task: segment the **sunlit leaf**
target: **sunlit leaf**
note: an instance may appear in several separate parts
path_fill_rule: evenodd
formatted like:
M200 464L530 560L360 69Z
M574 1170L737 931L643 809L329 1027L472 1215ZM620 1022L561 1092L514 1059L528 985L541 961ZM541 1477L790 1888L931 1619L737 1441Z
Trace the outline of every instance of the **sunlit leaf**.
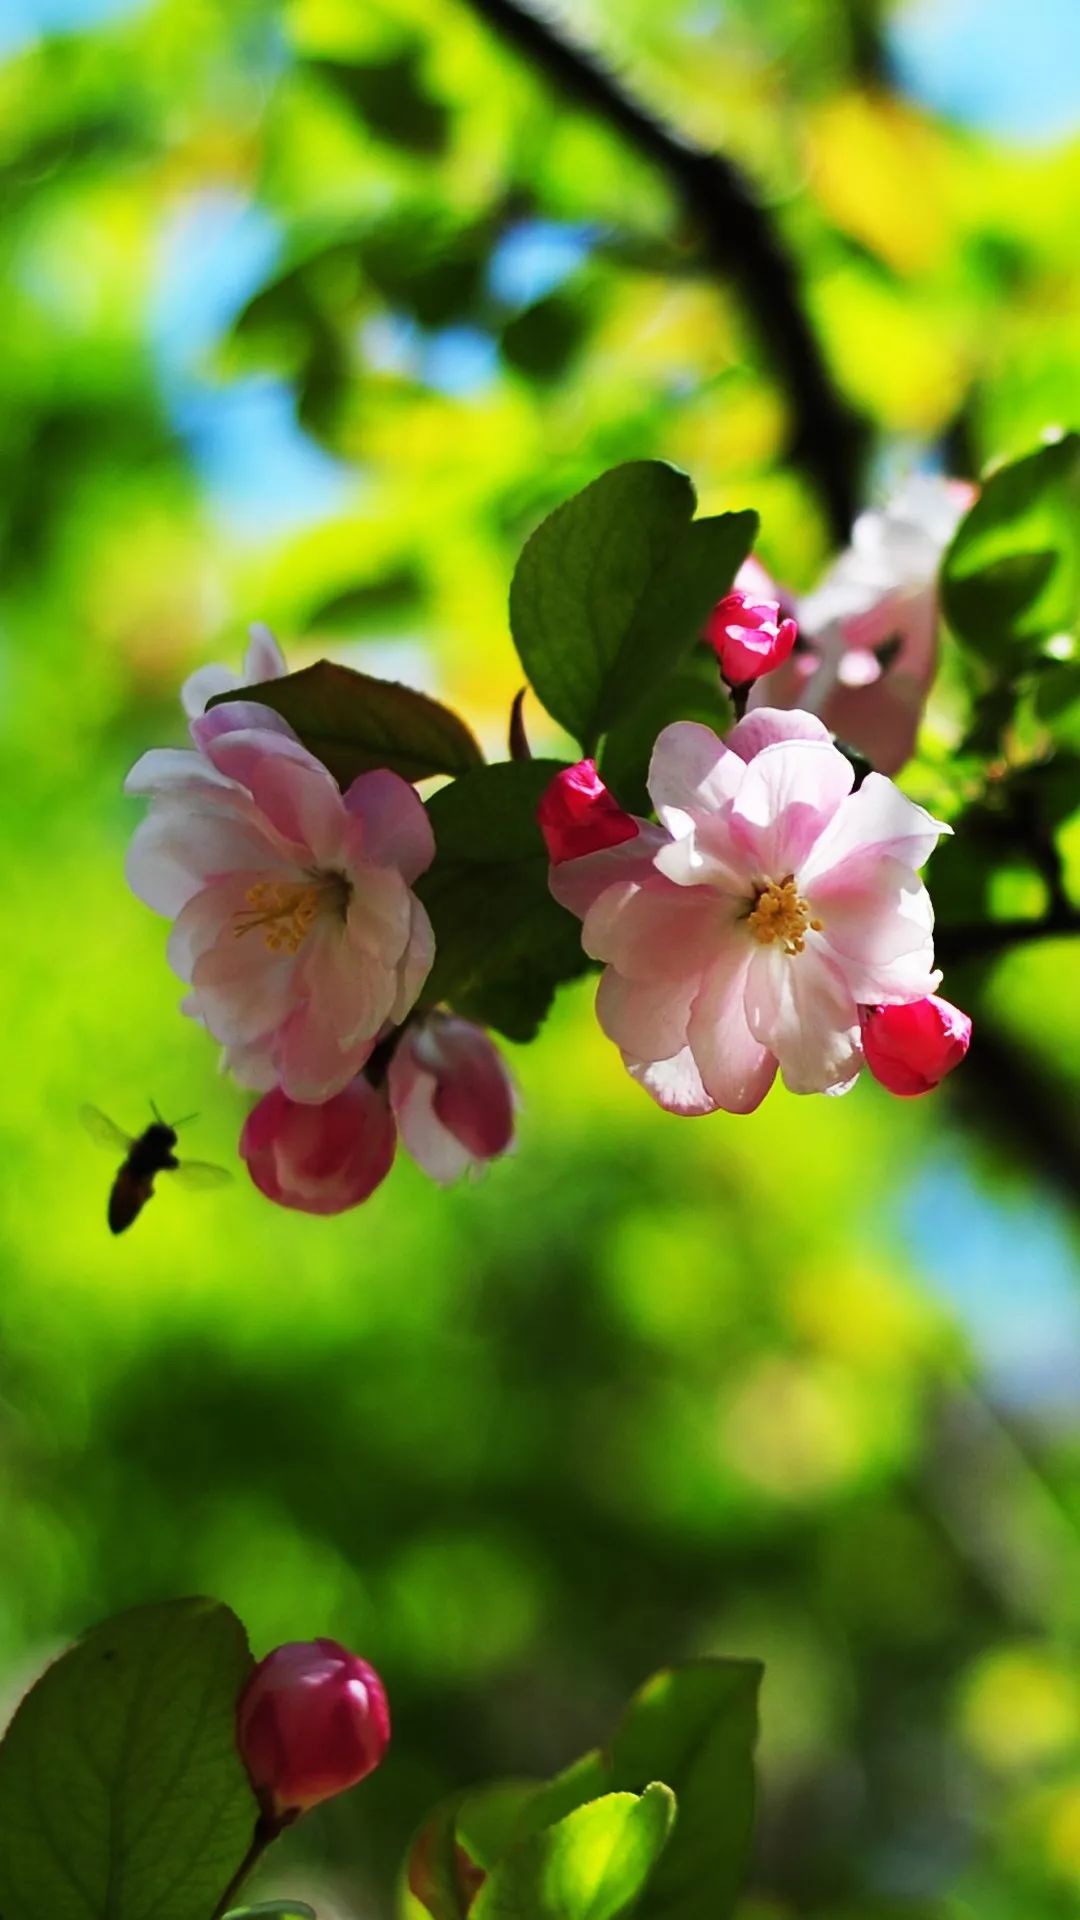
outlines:
M577 1809L558 1822L514 1845L485 1880L470 1911L473 1920L615 1920L633 1908L663 1852L675 1817L675 1800L668 1787L653 1782L640 1796L618 1791Z
M980 495L960 525L945 558L942 580L944 610L951 627L965 644L1000 669L1010 671L1031 655L1039 642L1055 634L1075 631L1080 623L1080 434L1069 434L997 470L985 481Z
M744 1880L751 1844L754 1800L753 1756L757 1732L757 1699L763 1670L757 1661L701 1660L659 1672L634 1697L610 1747L612 1785L621 1788L639 1787L645 1780L660 1777L675 1791L679 1812L675 1832L638 1911L642 1920L721 1920L732 1911Z
M752 543L758 522L754 513L737 513L693 522L695 493L686 475L659 461L635 461L609 471L549 516L527 542L515 570L510 595L511 624L516 648L536 693L551 714L590 752L602 734L663 680L698 635L711 608L725 592Z
M23 1700L0 1746L0 1912L10 1920L131 1920L151 1914L158 1920L209 1920L249 1848L258 1810L235 1744L235 1702L252 1663L242 1625L226 1607L195 1599L135 1609L95 1629L51 1666Z

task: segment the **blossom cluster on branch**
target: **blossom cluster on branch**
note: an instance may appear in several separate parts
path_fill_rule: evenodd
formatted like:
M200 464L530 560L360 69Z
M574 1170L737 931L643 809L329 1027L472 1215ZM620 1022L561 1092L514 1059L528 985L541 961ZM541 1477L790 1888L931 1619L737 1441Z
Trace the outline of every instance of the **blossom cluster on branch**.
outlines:
M126 785L151 803L131 845L127 875L138 896L173 921L167 957L189 989L182 1008L214 1037L235 1080L260 1095L243 1126L239 1149L259 1190L278 1204L329 1215L360 1204L389 1172L398 1142L435 1180L448 1181L505 1153L514 1136L515 1090L492 1029L518 1042L536 1036L557 986L598 967L597 1018L634 1079L666 1110L683 1116L755 1110L778 1074L793 1093L847 1093L863 1070L901 1097L928 1092L964 1058L972 1023L938 994L933 908L920 871L949 826L893 783L910 756L937 665L943 556L964 619L967 556L993 493L922 475L856 523L851 546L801 600L775 584L752 553L757 517L741 512L696 519L690 482L660 462L616 467L548 516L525 546L510 589L511 632L534 695L582 749L578 761L534 760L516 702L507 761L487 764L462 718L425 696L327 662L291 674L271 633L255 627L243 674L204 667L182 689L193 745L145 753ZM442 775L425 802L416 787Z

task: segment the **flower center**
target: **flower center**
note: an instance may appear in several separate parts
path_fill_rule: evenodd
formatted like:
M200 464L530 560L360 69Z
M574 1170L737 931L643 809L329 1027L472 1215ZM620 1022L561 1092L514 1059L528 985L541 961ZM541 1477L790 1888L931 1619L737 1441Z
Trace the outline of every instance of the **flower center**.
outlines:
M757 890L754 906L748 917L749 927L758 942L766 946L779 942L784 952L790 955L801 953L805 946L805 937L808 930L822 931L822 922L812 917L808 903L798 894L793 876L789 875L781 881L769 881Z
M258 928L262 928L265 945L271 952L296 954L320 914L345 917L351 894L351 884L340 872L315 873L310 880L295 882L257 882L245 892L246 909L234 913L233 935L238 938Z

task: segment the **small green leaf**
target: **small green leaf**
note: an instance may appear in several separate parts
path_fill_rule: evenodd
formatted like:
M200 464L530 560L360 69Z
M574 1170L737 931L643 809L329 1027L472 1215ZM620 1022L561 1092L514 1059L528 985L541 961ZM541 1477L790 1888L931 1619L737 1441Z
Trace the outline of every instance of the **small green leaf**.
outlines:
M469 772L433 796L427 805L437 849L434 864L415 886L430 916L436 939L436 959L422 998L427 1005L443 1002L518 1041L533 1038L559 983L580 975L589 965L581 949L579 923L553 900L548 889L548 858L535 816L540 797L562 763L532 760L499 763Z
M459 774L484 764L481 750L464 722L446 706L407 687L323 660L301 671L215 697L210 706L230 700L256 701L273 709L290 723L305 746L327 766L343 790L361 773L385 767L414 782L436 774Z
M1010 671L1031 656L1048 636L1076 630L1080 616L1080 435L1071 433L997 470L987 478L977 500L957 530L943 563L942 588L945 615L959 639L998 669Z
M658 1672L634 1697L610 1747L611 1785L638 1790L645 1781L660 1777L675 1791L680 1815L672 1841L650 1882L638 1912L641 1920L723 1920L732 1912L744 1879L752 1835L754 1795L753 1755L757 1729L757 1697L763 1669L757 1661L701 1660Z
M729 514L694 522L695 491L686 475L660 461L637 461L610 470L552 513L528 540L510 586L510 618L515 645L533 687L550 714L591 752L602 735L663 679L700 632L713 605L726 592L757 531L754 513Z
M653 748L660 732L669 724L682 720L704 723L723 736L730 728L734 717L730 699L720 680L715 654L705 647L693 649L679 666L623 716L606 736L599 762L599 772L620 803L632 813L647 814L652 810L646 781Z
M654 1782L640 1795L614 1792L577 1809L563 1819L513 1846L483 1883L470 1910L470 1920L615 1920L633 1907L663 1851L675 1818L675 1798L666 1786Z
M235 1744L235 1702L252 1664L243 1627L227 1607L196 1599L135 1609L92 1631L49 1668L22 1702L0 1746L0 1914L13 1920L208 1920L247 1853L258 1810Z

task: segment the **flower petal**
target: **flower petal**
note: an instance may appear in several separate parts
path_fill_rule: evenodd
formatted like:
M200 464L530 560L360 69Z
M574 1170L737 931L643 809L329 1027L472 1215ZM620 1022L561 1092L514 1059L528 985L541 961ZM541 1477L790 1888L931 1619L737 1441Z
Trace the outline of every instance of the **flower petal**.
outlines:
M241 683L237 675L228 667L218 664L207 664L190 674L182 684L180 696L183 709L189 719L195 719L203 713L211 699L239 687Z
M134 894L155 911L171 916L179 912L210 878L234 872L256 871L282 865L282 845L262 830L250 807L225 805L177 805L162 802L136 827L125 862L126 879ZM223 798L227 804L231 797L226 791Z
M295 731L287 720L268 705L254 700L231 700L199 714L191 723L190 732L200 750L206 754L210 742L227 733L258 731L276 733L291 740L299 740Z
M733 917L731 903L707 888L683 889L655 876L645 886L632 883L607 888L587 914L582 927L582 946L590 956L613 965L628 978L642 980L677 980L696 973L709 964Z
M698 983L695 979L679 982L665 981L650 983L628 980L610 966L601 978L596 995L596 1014L602 1030L622 1051L641 1061L665 1060L679 1052L685 1044L690 1009Z
M845 862L856 858L865 865L866 858L900 860L912 871L924 864L941 836L952 831L899 791L891 780L875 772L867 775L858 791L850 795L821 836L801 870L800 881L804 889L816 889L825 875L838 877Z
M823 721L813 714L796 707L788 710L762 705L751 710L740 720L726 737L727 747L747 763L766 747L791 740L804 739L831 744L831 736Z
M854 776L852 765L836 748L823 742L801 739L765 747L748 765L731 816L733 833L738 835L763 876L776 879L799 872L818 839L850 792Z
M361 825L363 857L379 865L396 867L409 885L427 869L434 857L435 843L428 815L414 788L400 776L389 770L377 770L358 776L350 785L344 797L345 810Z
M134 763L123 783L124 793L131 795L167 796L172 793L196 794L202 790L213 787L215 794L232 789L232 783L207 762L203 755L190 749L150 749Z
M745 991L754 943L741 932L731 932L724 950L706 976L694 1001L688 1028L688 1042L706 1091L716 1105L734 1113L749 1113L760 1105L775 1078L776 1061L771 1052L749 1028L745 1006Z
M243 662L244 684L252 685L282 677L289 672L284 654L271 629L264 622L253 622L248 627L249 643Z
M806 1093L845 1089L857 1075L861 1061L858 1008L850 991L833 962L821 948L808 942L804 953L789 956L774 946L761 948L753 955L746 981L745 1011L753 1034L777 1056L785 1084L791 1092Z
M642 1062L624 1053L623 1060L628 1072L664 1110L687 1117L705 1115L716 1111L718 1103L705 1091L694 1057L687 1046L669 1060Z
M408 944L397 971L398 984L397 993L388 1017L394 1024L400 1024L412 1010L432 968L435 955L434 933L427 913L420 901L413 897L411 910L412 918Z
M669 836L662 828L635 817L639 833L632 839L552 866L549 872L549 890L556 901L582 920L606 888L621 882L645 879L653 870L654 858L660 849L669 844Z
M674 834L683 833L694 814L726 811L738 791L745 772L738 755L731 752L711 729L701 723L677 722L666 727L657 738L652 754L647 782L649 793L661 821Z
M248 790L256 805L286 839L309 851L318 865L333 865L340 856L345 821L341 793L326 768L291 735L259 726L215 733L206 728L204 750L216 768ZM194 722L193 732L203 745L199 732L204 722ZM214 716L229 714L230 705L214 710Z
M809 897L810 908L822 924L821 938L859 1004L877 1004L923 997L941 977L934 972L933 907L924 885L902 861L870 857L864 861L853 859L815 885Z

